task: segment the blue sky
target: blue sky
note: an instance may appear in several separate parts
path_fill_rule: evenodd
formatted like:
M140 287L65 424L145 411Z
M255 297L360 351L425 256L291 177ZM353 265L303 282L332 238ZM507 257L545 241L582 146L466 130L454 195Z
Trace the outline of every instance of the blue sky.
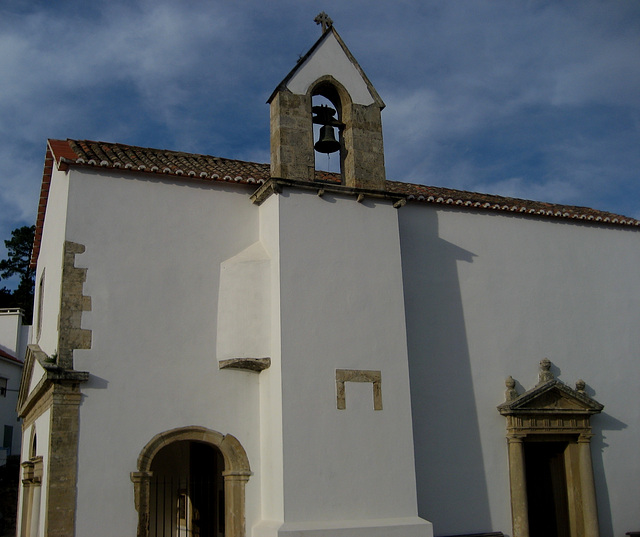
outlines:
M313 19L323 9L332 17L335 26L387 105L383 117L387 178L573 205L583 205L640 218L640 2L629 0L534 1L530 0L425 0L419 1L325 0L216 1L186 0L69 1L1 0L0 9L0 239L8 238L14 227L34 223L47 138L91 139L186 151L261 162L269 160L269 109L265 102L270 93L321 34ZM0 241L0 258L6 255Z

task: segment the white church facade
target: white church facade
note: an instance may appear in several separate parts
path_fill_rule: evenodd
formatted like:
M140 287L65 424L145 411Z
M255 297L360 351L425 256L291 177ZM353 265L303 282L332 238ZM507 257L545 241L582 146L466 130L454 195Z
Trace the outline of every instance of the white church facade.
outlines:
M322 36L271 95L271 165L104 142L50 139L46 155L33 260L37 264L34 324L17 405L24 425L18 536L259 537L424 537L456 535L615 537L640 528L640 405L633 400L640 377L640 221L599 211L390 181L385 178L381 115L384 103L333 27L326 23ZM314 164L314 122L324 127L324 149L340 155L340 173L319 173ZM318 96L332 103L333 113L315 104Z

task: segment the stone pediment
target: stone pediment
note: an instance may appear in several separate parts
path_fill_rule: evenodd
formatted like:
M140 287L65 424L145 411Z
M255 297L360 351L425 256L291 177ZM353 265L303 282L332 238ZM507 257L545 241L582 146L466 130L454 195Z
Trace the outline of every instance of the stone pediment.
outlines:
M54 363L52 359L36 344L28 344L27 349L24 366L19 389L17 407L18 415L24 418L27 413L39 399L44 392L54 383L77 384L81 382L86 382L89 378L89 373L87 372L63 368ZM39 370L41 375L39 380L35 386L31 386L36 366Z
M502 415L514 414L535 413L586 413L590 414L599 413L604 407L585 393L572 388L558 380L554 379L541 384L510 401L507 401L497 407Z
M46 360L47 356L37 345L28 345L25 357L25 361L18 394L18 400L17 405L18 411L24 406L29 396L32 377L36 361L42 363Z
M553 388L540 394L535 398L523 404L520 408L523 409L550 410L560 409L579 410L585 410L584 405L556 387Z
M532 414L593 414L601 412L604 406L588 396L584 390L586 384L581 380L577 381L575 389L554 378L550 370L551 362L547 359L543 359L540 364L541 370L539 376L539 383L533 388L520 395L515 391L515 382L510 376L507 381L506 401L497 407L502 415Z

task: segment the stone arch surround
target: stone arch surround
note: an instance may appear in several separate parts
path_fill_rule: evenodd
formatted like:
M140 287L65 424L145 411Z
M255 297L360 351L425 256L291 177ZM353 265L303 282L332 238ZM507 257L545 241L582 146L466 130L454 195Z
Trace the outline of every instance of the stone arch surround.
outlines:
M153 459L161 449L174 442L189 441L205 443L218 449L222 454L224 461L225 468L223 472L225 501L225 537L244 537L246 532L245 527L245 485L252 474L246 452L238 440L230 434L226 435L200 426L187 426L166 431L158 434L151 439L141 451L137 463L138 471L131 473L131 479L134 484L135 507L138 513L137 537L149 537L150 503L150 485L153 474L150 469Z

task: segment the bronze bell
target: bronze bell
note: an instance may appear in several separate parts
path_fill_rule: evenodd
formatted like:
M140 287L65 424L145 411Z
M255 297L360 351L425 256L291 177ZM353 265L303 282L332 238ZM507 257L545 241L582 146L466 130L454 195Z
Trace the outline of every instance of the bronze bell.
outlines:
M320 130L319 136L319 140L314 144L314 149L319 152L329 154L338 151L340 148L340 143L335 137L334 128L330 125L323 125Z

